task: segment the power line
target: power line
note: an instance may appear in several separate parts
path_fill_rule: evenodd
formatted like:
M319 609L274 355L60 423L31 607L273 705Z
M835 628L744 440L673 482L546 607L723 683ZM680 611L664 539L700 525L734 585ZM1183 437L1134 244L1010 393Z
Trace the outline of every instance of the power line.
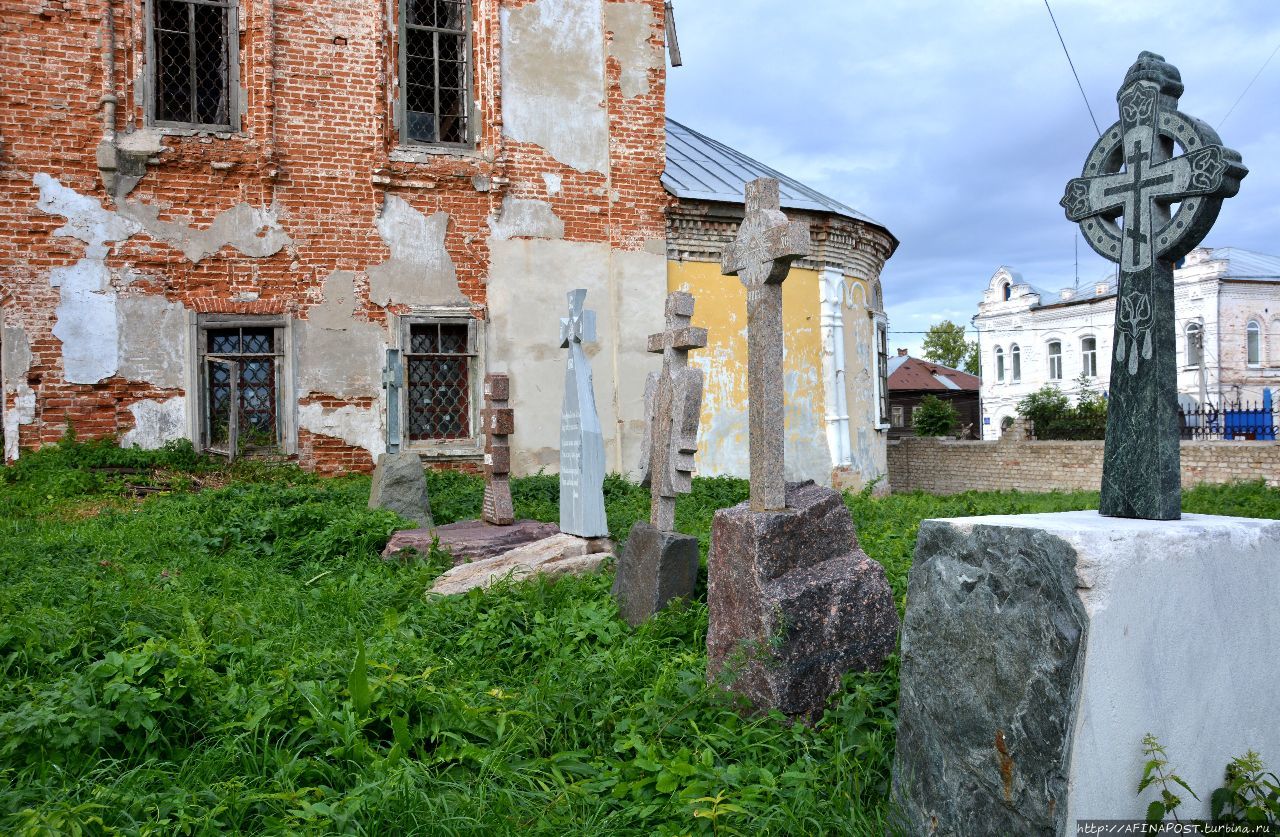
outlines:
M1102 135L1097 119L1093 112L1077 71L1066 44L1051 8L1049 4L1049 0L1044 0L1047 9L1067 59L1072 72L1085 103L1087 109L1099 137Z
M1272 52L1252 79L1219 123L1217 127L1221 128L1236 107L1248 92L1277 53L1280 52L1280 42Z

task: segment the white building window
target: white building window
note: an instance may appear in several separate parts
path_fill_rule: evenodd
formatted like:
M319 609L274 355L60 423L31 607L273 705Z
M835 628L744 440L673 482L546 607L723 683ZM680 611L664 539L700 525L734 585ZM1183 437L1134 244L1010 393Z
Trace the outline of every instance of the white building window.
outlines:
M1203 361L1203 328L1199 323L1191 322L1185 327L1185 333L1187 366L1200 366Z
M1096 338L1092 337L1086 337L1081 339L1082 373L1087 377L1093 378L1097 376L1097 357Z
M1052 341L1048 343L1048 365L1049 379L1052 381L1058 381L1062 379L1062 347L1060 341Z
M1260 365L1261 361L1261 331L1260 324L1256 321L1250 320L1246 326L1246 335L1247 363L1252 366Z
M1004 383L1006 378L1005 361L1005 354L1002 347L995 347L995 361L997 382Z
M1021 379L1020 347L1015 343L1010 350L1011 372L1011 379L1012 383L1019 383Z
M1012 285L1010 282L1004 282L1002 286L1001 294L1002 300L1007 301L1011 299Z
M1270 329L1269 340L1269 356L1272 365L1280 365L1280 317L1272 321Z

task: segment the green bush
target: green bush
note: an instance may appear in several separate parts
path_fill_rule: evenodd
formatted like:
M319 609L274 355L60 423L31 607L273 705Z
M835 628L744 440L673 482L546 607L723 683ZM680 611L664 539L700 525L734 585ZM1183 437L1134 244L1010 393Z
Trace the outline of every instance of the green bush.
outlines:
M1033 423L1035 438L1042 440L1085 440L1105 438L1107 406L1105 397L1088 389L1087 385L1082 385L1075 405L1071 404L1070 398L1054 385L1047 385L1021 399L1017 408L1020 415Z
M949 436L953 434L959 422L958 412L951 402L942 400L932 395L925 395L913 413L913 430L917 436L928 437Z

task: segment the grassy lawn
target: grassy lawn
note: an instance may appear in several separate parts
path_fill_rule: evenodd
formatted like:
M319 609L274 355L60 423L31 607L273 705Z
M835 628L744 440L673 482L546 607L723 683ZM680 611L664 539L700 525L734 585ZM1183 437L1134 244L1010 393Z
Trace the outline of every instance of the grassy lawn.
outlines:
M409 566L376 558L390 533L403 525L393 514L367 511L368 478L321 480L290 468L242 465L229 473L181 448L149 455L100 444L63 444L0 471L0 833L326 833L760 834L883 834L897 699L896 661L884 673L850 676L816 727L787 726L774 716L744 721L728 698L705 686L706 593L632 631L619 619L608 590L613 576L530 583L428 603L421 594L447 565L441 557ZM885 566L901 610L918 522L926 517L1079 509L1095 505L1096 494L848 497L863 548ZM678 505L678 528L707 542L714 510L746 499L743 481L705 478ZM1189 511L1280 518L1280 492L1244 485L1188 492ZM437 523L477 516L482 482L452 473L430 477ZM648 511L647 490L611 477L605 488L611 529L618 540ZM517 514L547 520L558 515L555 477L513 480Z

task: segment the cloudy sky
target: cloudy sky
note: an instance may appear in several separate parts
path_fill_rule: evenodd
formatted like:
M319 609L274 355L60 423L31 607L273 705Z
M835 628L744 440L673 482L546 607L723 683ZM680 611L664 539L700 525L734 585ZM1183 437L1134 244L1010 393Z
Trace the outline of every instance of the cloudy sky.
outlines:
M1000 265L1009 265L1038 287L1056 289L1074 284L1076 227L1065 220L1057 201L1098 137L1042 0L675 0L684 66L669 71L668 112L674 118L851 205L887 226L903 243L882 274L894 345L918 349L923 330L943 318L968 325L987 282ZM1115 92L1140 50L1156 51L1179 68L1187 88L1179 108L1212 124L1251 170L1237 198L1227 201L1206 246L1235 246L1280 255L1280 55L1275 56L1232 112L1232 105L1280 44L1280 2L1272 0L1049 0L1101 128L1117 121ZM1090 282L1112 271L1083 241L1079 242L1081 282Z

